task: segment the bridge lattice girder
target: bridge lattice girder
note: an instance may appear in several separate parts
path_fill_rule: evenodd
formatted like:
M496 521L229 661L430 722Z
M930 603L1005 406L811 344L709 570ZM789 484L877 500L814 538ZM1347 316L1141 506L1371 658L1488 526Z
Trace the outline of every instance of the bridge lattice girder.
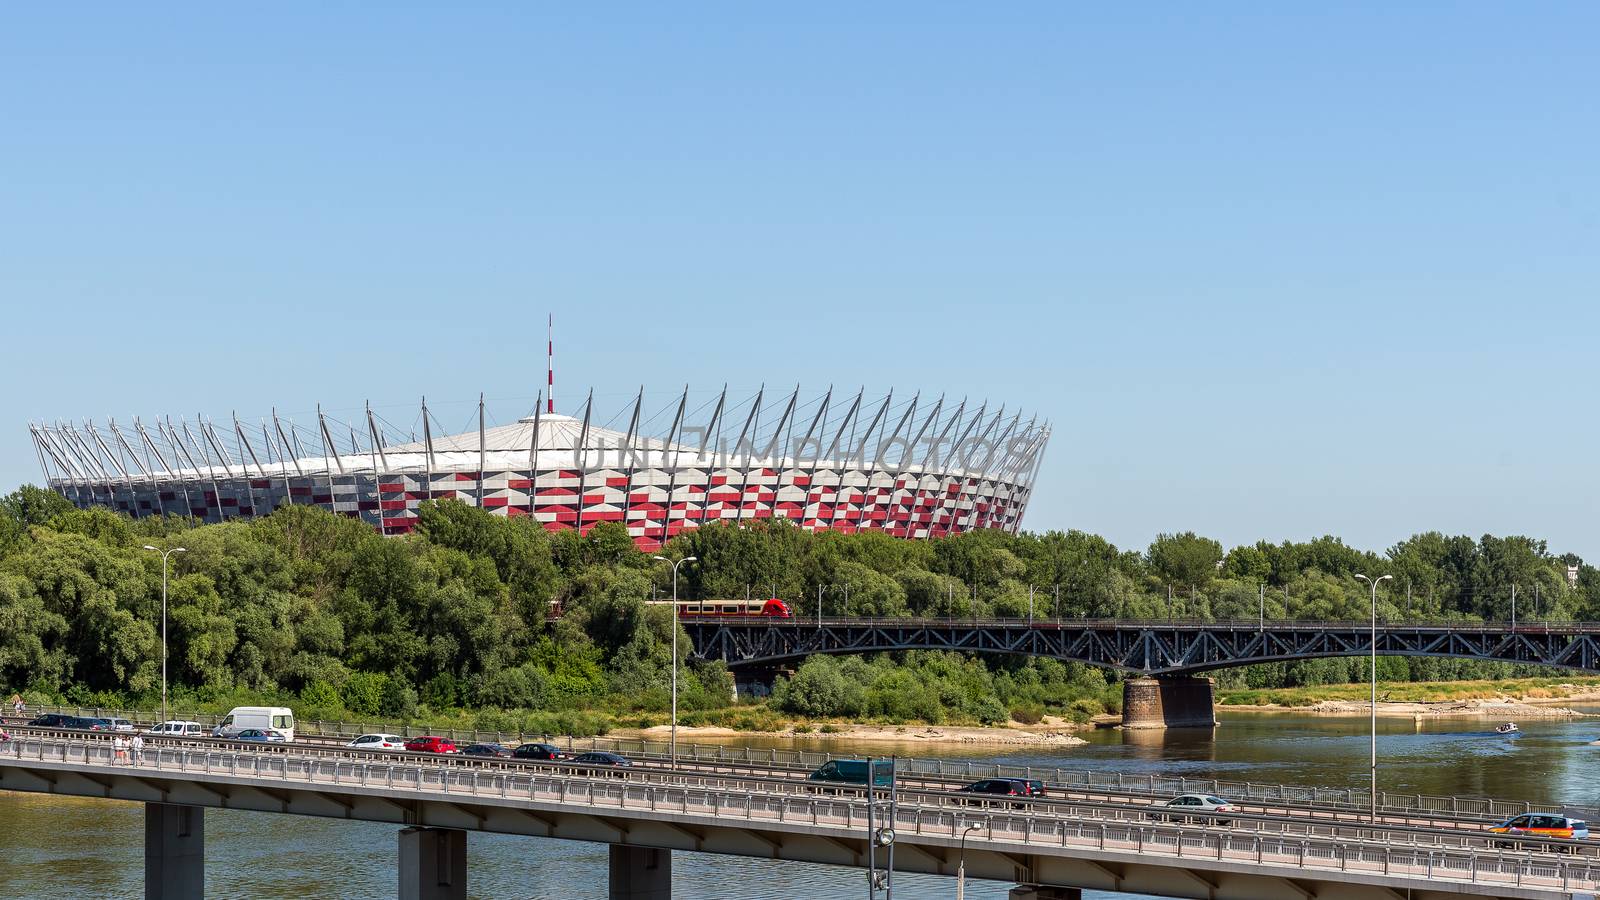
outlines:
M1353 623L1281 623L1260 627L1235 624L986 623L965 623L941 620L832 620L823 622L692 619L684 622L698 657L723 660L733 667L793 664L809 655L864 653L920 649L1044 656L1126 671L1154 674L1180 674L1265 662L1370 654L1372 645L1371 627ZM1600 672L1600 626L1590 624L1518 626L1482 625L1380 625L1377 635L1378 655L1451 657L1532 664Z

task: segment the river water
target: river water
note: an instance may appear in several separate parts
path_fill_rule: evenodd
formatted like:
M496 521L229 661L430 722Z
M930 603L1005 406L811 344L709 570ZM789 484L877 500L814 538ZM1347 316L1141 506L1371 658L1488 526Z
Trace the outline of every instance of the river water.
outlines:
M1368 784L1369 724L1367 718L1224 712L1215 731L1093 732L1088 746L1056 749L915 749L916 755L1260 782L1363 788ZM1479 719L1379 719L1380 788L1397 792L1498 797L1588 805L1600 803L1599 719L1522 722L1523 734L1508 738L1492 734L1492 722ZM386 897L395 895L396 827L389 825L210 809L206 814L208 897ZM139 804L0 792L0 896L60 898L142 896L142 810ZM469 886L474 898L605 898L608 850L603 845L475 833L469 835ZM774 900L864 896L862 871L838 867L681 852L674 855L674 895L679 898ZM907 900L953 897L953 878L904 874L895 877L896 895ZM1010 884L976 881L968 884L969 898L1004 899ZM1132 900L1133 895L1085 892L1093 900ZM857 748L882 755L885 747Z

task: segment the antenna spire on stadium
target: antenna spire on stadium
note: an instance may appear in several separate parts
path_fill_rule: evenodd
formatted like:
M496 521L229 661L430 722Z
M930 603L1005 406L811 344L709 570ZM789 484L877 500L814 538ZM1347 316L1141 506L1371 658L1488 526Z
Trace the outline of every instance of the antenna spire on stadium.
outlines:
M547 412L551 414L555 413L553 380L553 314L549 314L547 325Z

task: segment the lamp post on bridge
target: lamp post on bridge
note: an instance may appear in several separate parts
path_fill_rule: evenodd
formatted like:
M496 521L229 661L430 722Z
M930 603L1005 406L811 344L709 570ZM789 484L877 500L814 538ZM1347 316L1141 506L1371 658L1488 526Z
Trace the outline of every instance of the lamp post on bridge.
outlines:
M960 836L956 892L956 900L964 900L964 863L965 841L968 835L973 831L982 828L982 823L974 822L965 826Z
M1371 767L1371 821L1376 822L1377 798L1376 715L1376 626L1377 622L1376 593L1378 583L1393 577L1392 575L1383 575L1374 580L1363 574L1355 574L1356 579L1368 582L1371 588Z
M675 562L663 556L655 555L654 559L670 563L672 568L673 588L671 625L672 643L671 687L671 726L669 744L669 757L674 768L676 764L677 707L678 657L678 632L680 628L677 585L679 567L682 563L697 561L695 556L687 556Z
M174 547L164 551L152 545L144 545L143 549L161 554L162 562L162 624L161 628L162 650L162 709L161 718L162 722L167 721L168 703L168 681L167 677L168 653L167 628L167 583L168 557L173 553L188 552L182 547Z

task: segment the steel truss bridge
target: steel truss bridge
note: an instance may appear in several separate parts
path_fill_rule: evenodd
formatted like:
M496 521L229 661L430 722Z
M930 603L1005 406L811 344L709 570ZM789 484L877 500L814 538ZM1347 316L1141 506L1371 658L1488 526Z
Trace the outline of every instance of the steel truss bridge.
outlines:
M682 619L699 657L725 661L731 667L788 667L813 654L852 654L912 650L947 650L1049 657L1136 673L1177 675L1257 663L1371 654L1374 628L1370 622L1245 621L985 620L884 618L768 619L703 616ZM1379 623L1376 632L1377 655L1463 658L1529 664L1600 672L1600 623Z

